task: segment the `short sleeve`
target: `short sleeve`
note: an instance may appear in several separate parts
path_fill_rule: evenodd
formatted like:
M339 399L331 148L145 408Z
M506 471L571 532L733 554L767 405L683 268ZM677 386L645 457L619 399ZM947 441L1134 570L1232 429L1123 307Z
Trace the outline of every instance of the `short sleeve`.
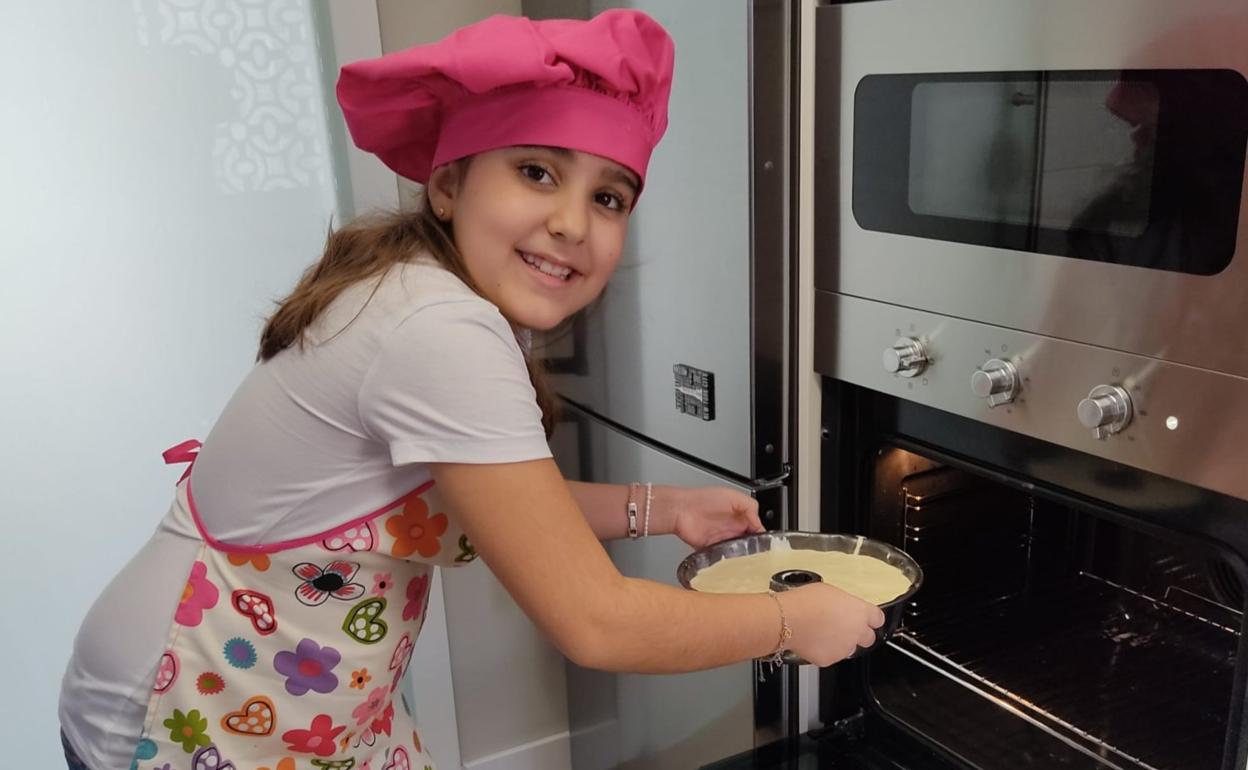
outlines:
M358 406L364 427L375 439L387 443L394 466L419 462L504 463L551 457L535 395L521 350L507 321L492 304L476 297L430 304L409 316L385 339L361 386Z

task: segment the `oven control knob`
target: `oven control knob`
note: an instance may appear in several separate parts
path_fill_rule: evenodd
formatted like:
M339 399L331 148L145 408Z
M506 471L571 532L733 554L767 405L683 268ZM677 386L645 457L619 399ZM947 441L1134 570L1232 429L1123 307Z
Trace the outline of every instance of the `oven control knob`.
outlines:
M910 378L922 373L929 363L930 359L922 342L917 339L907 337L898 339L891 348L886 349L883 354L883 364L886 371L895 375Z
M1104 439L1125 429L1133 418L1133 405L1129 392L1118 386L1100 385L1092 389L1088 396L1079 403L1077 413L1080 422L1086 427L1092 430L1096 438Z
M971 375L971 387L976 396L986 399L990 407L1011 403L1019 391L1019 375L1013 363L1000 359L991 359Z

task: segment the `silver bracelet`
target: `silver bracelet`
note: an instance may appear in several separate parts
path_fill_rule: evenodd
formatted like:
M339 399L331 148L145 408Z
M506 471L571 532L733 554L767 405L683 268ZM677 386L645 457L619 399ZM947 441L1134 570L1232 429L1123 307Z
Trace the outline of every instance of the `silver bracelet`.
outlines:
M639 486L638 482L629 483L629 489L627 505L627 513L628 519L627 534L630 539L638 539L637 518L637 504L634 499L635 488Z

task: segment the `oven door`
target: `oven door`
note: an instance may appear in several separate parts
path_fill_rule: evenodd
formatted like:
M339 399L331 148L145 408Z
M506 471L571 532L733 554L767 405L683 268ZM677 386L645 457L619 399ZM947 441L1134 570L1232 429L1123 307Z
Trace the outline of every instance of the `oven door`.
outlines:
M816 282L817 288L1248 377L1248 336L1230 332L1248 324L1248 223L1244 191L1248 109L1248 7L1223 0L1016 0L892 1L818 7L816 14Z

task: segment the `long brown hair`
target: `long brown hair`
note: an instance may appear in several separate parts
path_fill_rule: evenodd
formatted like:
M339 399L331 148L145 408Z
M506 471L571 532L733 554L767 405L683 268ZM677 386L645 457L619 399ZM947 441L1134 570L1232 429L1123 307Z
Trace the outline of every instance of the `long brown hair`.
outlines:
M384 211L358 217L339 229L329 231L321 259L305 271L293 291L277 303L278 308L267 320L261 335L257 361L266 361L293 344L304 345L306 330L342 291L359 282L375 278L374 293L387 270L425 252L480 295L484 296L469 274L462 257L454 243L450 224L434 216L428 194L424 193L420 204L412 211ZM557 417L556 401L549 387L540 361L522 346L528 371L542 414L542 424L549 439Z

